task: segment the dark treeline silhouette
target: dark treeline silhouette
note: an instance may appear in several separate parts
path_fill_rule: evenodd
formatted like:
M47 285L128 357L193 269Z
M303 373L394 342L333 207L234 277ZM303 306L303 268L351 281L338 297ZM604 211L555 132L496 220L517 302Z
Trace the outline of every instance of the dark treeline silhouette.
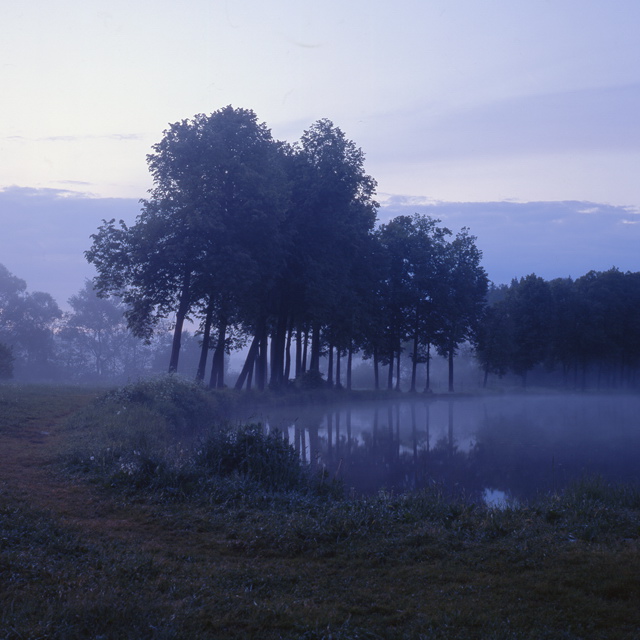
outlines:
M50 294L41 292L28 293L26 282L12 274L4 265L0 264L0 379L7 379L13 376L16 363L21 363L32 370L43 370L47 368L54 350L53 343L53 326L62 314L57 304Z
M432 348L449 361L449 389L453 390L453 359L460 345L472 338L481 318L488 278L480 264L481 254L467 228L454 236L434 219L418 216L401 216L376 229L375 180L364 172L364 153L327 119L314 123L293 146L275 140L253 112L228 106L207 116L201 115L171 125L147 159L155 183L133 227L107 220L93 237L93 244L85 256L99 271L94 283L100 295L117 297L123 302L129 327L135 335L149 340L165 317L175 317L169 371L177 372L184 325L188 319L200 325L201 355L195 378L205 380L210 351L208 382L211 387L224 387L224 355L237 347L249 347L235 388L279 388L294 377L308 384L321 384L320 357L328 358L326 384L350 387L353 355L359 352L373 360L376 388L380 387L379 365L388 365L387 387L400 386L400 357L404 343L411 340L412 386L415 390L417 363L429 362Z
M133 226L104 220L85 256L97 268L97 278L69 300L73 311L63 314L49 293L27 293L26 283L0 266L0 378L55 379L122 381L164 370L190 375L214 388L224 388L229 353L240 351L247 356L234 383L236 388L279 389L295 379L298 386L352 387L354 361L371 361L374 388L431 390L431 362L435 354L447 360L447 389L454 391L454 356L472 347L485 375L518 375L524 383L545 371L546 381L580 388L637 386L640 351L640 274L612 271L547 282L533 274L490 290L475 239L465 227L455 234L427 215L400 216L377 226L376 181L364 171L364 153L326 118L313 124L294 145L277 141L251 110L228 108L171 124L146 160L155 183Z
M148 345L131 334L123 315L124 306L116 300L98 298L91 282L86 282L83 288L69 299L70 311L63 312L49 294L41 292L29 292L25 281L15 276L0 264L0 380L13 378L29 382L56 381L60 382L105 383L123 382L166 371L166 362L171 349L169 327L158 331ZM183 337L186 360L197 363L198 341L186 331Z
M521 376L522 384L526 385L528 375L535 370L538 376L561 376L563 385L576 388L633 388L638 386L640 357L640 273L622 272L613 268L604 272L592 271L577 279L566 278L547 281L533 274L499 287L491 288L488 297L489 301L478 337L476 354L485 371L485 384L489 373L503 376L509 372Z

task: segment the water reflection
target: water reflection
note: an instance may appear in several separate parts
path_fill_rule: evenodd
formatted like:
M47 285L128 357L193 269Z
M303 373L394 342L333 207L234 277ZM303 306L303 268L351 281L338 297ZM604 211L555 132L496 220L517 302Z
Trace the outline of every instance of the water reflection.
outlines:
M347 487L362 493L373 493L383 488L398 491L421 488L435 483L452 493L462 492L473 498L491 503L529 499L537 494L559 490L571 480L587 474L600 474L607 480L638 483L640 475L640 397L634 396L527 396L456 399L400 399L394 402L305 407L270 410L268 415L241 416L243 420L250 419L287 432L301 459L316 468L323 468L333 477L339 477Z

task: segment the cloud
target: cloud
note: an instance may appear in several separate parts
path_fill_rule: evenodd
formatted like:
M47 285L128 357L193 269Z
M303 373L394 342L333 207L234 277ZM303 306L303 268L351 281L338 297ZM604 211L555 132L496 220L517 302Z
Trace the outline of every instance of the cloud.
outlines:
M31 138L26 136L18 135L4 136L2 139L15 142L49 142L53 143L64 142L75 142L98 141L102 140L111 141L139 141L147 138L150 134L134 133L110 133L106 134L73 134L36 137Z
M100 135L94 134L68 135L48 136L35 139L42 142L80 142L100 140L121 141L136 141L144 139L146 135L134 133L113 133L109 134L104 134Z
M635 208L579 201L541 202L488 202L484 203L464 202L426 202L421 204L411 197L396 196L386 200L379 212L379 220L383 223L396 216L417 213L427 215L438 219L454 232L466 225L477 238L477 244L484 254L483 263L491 279L497 283L508 283L512 278L534 273L546 279L561 277L579 277L591 270L602 271L615 266L624 271L640 271L640 263L637 248L640 244L640 227L634 224L637 218L640 223L640 212Z
M640 130L637 115L640 111L640 83L628 85L513 97L497 101L465 106L433 107L425 104L410 111L391 113L379 117L381 137L375 136L368 146L370 152L381 157L380 147L384 145L384 157L386 162L449 160L453 158L470 158L535 154L583 152L598 150L635 151L640 150ZM392 137L388 133L392 127L395 132Z
M592 270L602 271L615 266L624 271L640 271L640 260L637 249L640 244L640 213L638 209L584 201L532 202L448 202L395 194L381 194L379 220L383 223L398 215L425 214L441 220L441 224L456 232L466 225L477 238L477 245L483 252L483 264L493 282L506 284L513 278L535 273L547 279L570 276L576 278ZM83 286L84 280L94 275L93 268L85 262L83 253L91 246L91 234L96 232L103 219L122 219L131 224L141 210L138 200L131 198L100 198L68 189L36 189L13 186L0 191L0 215L3 221L3 232L0 236L0 261L13 273L27 282L30 291L47 291L62 305Z
M114 218L132 222L140 210L137 199L109 198L95 198L90 194L64 189L39 189L14 186L0 190L0 216L3 222L3 231L0 235L0 262L13 273L27 282L30 291L44 291L51 294L61 306L65 305L69 297L79 291L85 279L94 276L93 268L86 262L83 254L91 245L91 234L96 232L102 220Z

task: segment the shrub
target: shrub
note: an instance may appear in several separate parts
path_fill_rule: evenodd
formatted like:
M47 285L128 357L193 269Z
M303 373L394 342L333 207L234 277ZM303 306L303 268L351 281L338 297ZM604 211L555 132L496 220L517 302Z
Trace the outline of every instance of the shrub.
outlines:
M298 455L283 434L277 430L266 433L260 424L253 424L237 429L216 431L203 442L196 455L196 465L205 468L210 472L221 477L237 474L257 482L268 489L287 489L298 488L304 484L305 474Z
M310 370L298 376L294 382L294 388L301 390L308 390L326 388L326 382L320 372Z
M103 407L116 406L120 408L129 405L137 405L146 407L157 413L172 426L174 430L178 432L198 430L211 425L217 416L218 408L215 396L196 383L185 381L174 375L168 375L161 377L142 381L116 389L106 394L100 401Z

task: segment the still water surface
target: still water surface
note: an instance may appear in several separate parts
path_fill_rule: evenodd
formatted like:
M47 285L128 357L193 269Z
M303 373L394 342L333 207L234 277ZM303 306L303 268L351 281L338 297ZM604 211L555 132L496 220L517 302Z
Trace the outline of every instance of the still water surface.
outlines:
M360 493L374 493L382 489L397 491L419 488L435 483L451 492L463 491L467 496L489 502L530 499L538 494L561 490L569 481L597 473L607 480L640 485L640 395L570 395L528 395L461 398L405 398L390 402L291 407L240 417L285 432L303 460L316 467L325 468L330 476L340 478L348 488Z

